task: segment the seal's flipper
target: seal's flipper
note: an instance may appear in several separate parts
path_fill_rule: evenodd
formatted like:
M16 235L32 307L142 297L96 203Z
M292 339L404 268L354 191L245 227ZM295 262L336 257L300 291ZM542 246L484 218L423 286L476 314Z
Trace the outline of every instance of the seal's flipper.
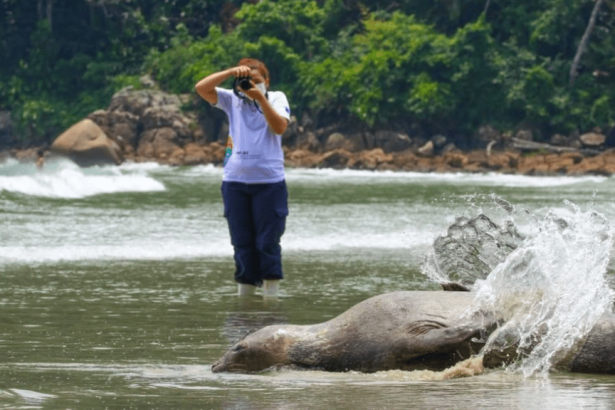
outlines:
M438 329L434 329L417 336L414 336L408 340L408 353L414 357L439 352L445 352L456 349L462 344L467 343L471 343L473 339L480 337L481 330L479 327L466 325L468 326L448 327Z

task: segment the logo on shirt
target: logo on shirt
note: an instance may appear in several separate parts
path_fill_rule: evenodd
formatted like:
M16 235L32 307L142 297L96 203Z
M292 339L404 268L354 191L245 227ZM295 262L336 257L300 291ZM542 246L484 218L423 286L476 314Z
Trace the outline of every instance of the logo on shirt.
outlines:
M289 114L290 114L290 108L289 107L285 107L285 111Z

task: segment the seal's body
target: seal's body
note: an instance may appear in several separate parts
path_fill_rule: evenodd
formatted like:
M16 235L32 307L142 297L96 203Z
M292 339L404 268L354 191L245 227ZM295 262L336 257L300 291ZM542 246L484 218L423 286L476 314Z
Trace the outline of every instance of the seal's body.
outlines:
M404 291L380 295L361 302L335 318L322 324L304 326L290 325L276 325L268 326L243 338L212 366L212 372L254 372L278 365L290 365L330 371L351 371L372 372L384 370L443 370L479 352L488 336L498 324L493 318L478 315L468 316L475 295L470 292ZM615 374L615 314L606 312L592 328L588 335L577 343L554 367L562 370L581 373ZM504 351L492 350L484 354L483 363L484 367L497 367L518 359L515 345Z
M293 365L330 371L351 371L371 372L396 369L409 370L423 369L442 370L478 352L483 345L479 340L483 331L492 326L494 322L478 316L462 319L463 314L472 306L473 296L470 292L442 292L403 291L385 294L368 299L356 305L337 317L325 323L310 326L276 325L266 327L245 337L234 346L217 362L212 366L212 371L249 372L262 370L275 365Z

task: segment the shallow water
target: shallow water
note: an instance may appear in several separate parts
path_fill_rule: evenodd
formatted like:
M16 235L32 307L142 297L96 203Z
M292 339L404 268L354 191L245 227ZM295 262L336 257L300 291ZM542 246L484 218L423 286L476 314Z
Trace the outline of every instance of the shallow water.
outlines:
M285 277L279 301L267 302L258 296L239 300L232 278L232 254L219 195L221 170L213 167L169 168L151 164L81 170L68 163L58 163L38 173L32 165L0 164L0 341L0 408L134 408L315 409L428 408L611 408L615 402L615 377L556 373L530 377L499 370L464 379L436 381L426 372L337 373L283 369L255 375L211 374L210 365L236 340L250 331L272 323L308 324L326 321L367 297L395 290L434 290L439 288L420 272L433 240L460 215L474 216L480 210L503 218L503 212L493 204L492 193L537 215L567 208L564 198L586 209L592 207L613 223L615 215L615 179L602 177L560 177L540 178L500 175L448 175L318 170L289 170L290 214L283 243ZM609 261L608 272L612 278L613 261Z

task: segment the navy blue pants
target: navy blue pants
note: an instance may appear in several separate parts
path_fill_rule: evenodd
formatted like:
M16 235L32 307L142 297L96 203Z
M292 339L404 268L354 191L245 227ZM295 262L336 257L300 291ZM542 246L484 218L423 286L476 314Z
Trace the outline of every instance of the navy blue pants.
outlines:
M221 189L224 206L224 215L227 219L232 244L234 248L234 256L236 268L235 275L235 281L239 283L261 286L264 279L273 280L283 279L280 239L285 230L285 223L288 212L288 194L285 181L266 184L249 184L223 181Z

